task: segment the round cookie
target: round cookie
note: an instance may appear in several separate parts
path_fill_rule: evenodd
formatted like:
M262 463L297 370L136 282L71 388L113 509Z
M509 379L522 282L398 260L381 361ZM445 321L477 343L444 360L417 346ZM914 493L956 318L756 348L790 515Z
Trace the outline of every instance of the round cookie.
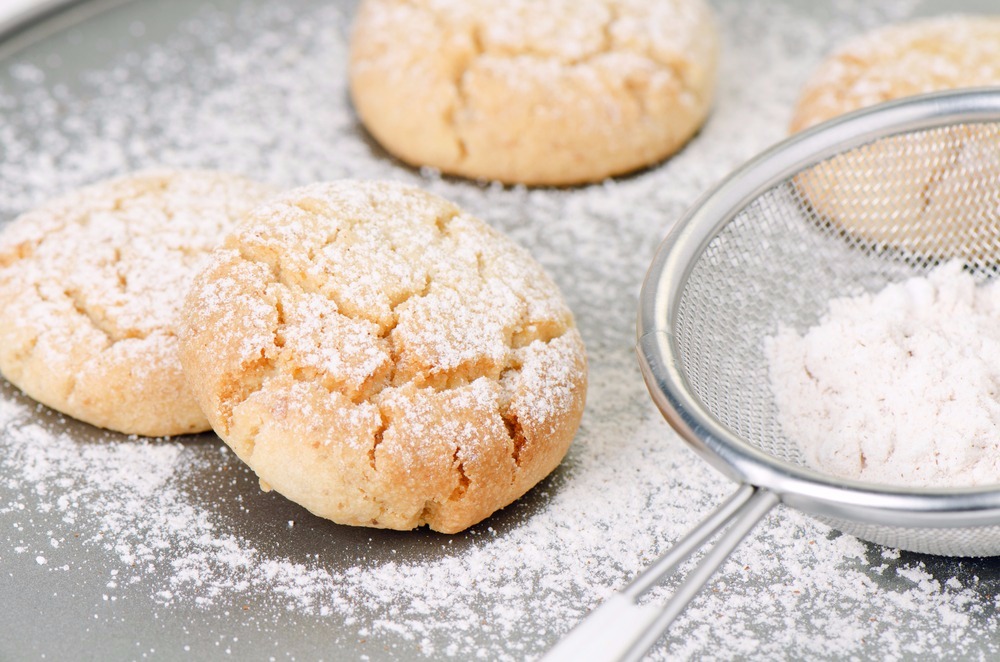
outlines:
M985 194L968 194L984 187L995 187L1000 179L1000 155L993 147L1000 139L996 125L968 125L885 139L823 163L795 179L799 189L820 215L838 224L852 236L869 245L886 246L923 259L961 258L971 263L994 261L1000 247L1000 227L994 210L969 208L969 199L988 199ZM804 87L790 127L795 132L852 110L903 97L935 91L1000 84L1000 17L952 16L892 26L861 36L829 56Z
M441 198L400 184L347 181L314 185L285 193L250 213L247 222L219 248L208 266L194 281L185 306L181 357L193 391L216 431L260 477L263 488L272 488L319 516L344 524L408 530L425 524L440 532L457 533L519 497L560 463L578 427L585 401L586 363L583 343L560 293L541 267L515 243Z
M90 424L131 434L162 436L204 431L209 425L188 387L181 370L175 326L190 281L212 250L250 208L272 194L271 188L236 176L204 171L166 171L143 173L99 183L61 197L19 217L3 230L0 244L0 371L10 382L40 402Z
M1000 17L960 15L919 20L878 29L850 41L827 57L803 87L789 129L796 132L844 113L898 98L951 89L1000 85Z
M702 0L515 0L507 3L482 0L363 0L355 18L350 45L350 90L355 107L366 128L390 152L411 165L430 166L453 175L533 185L566 185L597 181L653 164L674 153L699 129L709 111L715 80L718 39L711 11Z

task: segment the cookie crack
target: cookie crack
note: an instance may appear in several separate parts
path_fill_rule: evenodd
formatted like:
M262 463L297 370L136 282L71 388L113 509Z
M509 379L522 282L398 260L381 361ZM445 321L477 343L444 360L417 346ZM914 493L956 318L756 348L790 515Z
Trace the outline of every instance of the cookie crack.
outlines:
M630 78L625 78L621 89L631 98L638 108L642 116L646 117L650 116L645 95L640 84Z
M922 187L919 194L921 202L921 206L917 218L917 222L922 225L925 221L935 200L934 194L945 177L960 167L959 163L966 144L965 140L955 140L949 152L934 171Z
M113 250L114 254L114 258L109 266L113 268L116 276L116 281L119 291L123 294L127 294L128 284L128 276L125 270L121 268L122 263L123 261L121 248L116 246Z
M99 324L97 322L79 299L75 296L74 292L68 289L64 289L63 294L77 313L90 322L91 326L104 335L108 343L106 347L114 343L115 339L110 332ZM37 282L32 284L39 299L47 303L56 303L53 299L45 294Z
M64 400L68 402L72 399L76 392L79 381L77 376L73 374L67 375L68 387L66 388L66 392L64 396Z
M430 275L426 275L423 286L418 290L411 291L391 303L390 311L392 314L392 320L384 329L380 329L379 338L388 339L391 343L391 335L398 325L398 309L402 307L410 301L423 299L429 295L432 285L432 279Z
M417 527L423 526L429 524L430 521L439 505L438 503L432 500L429 500L424 502L421 510L417 518Z
M73 193L64 194L60 200L76 203L77 207L84 207L77 215L64 213L65 207L49 212L50 207L46 206L21 214L11 223L17 223L25 215L42 215L44 233L22 242L12 247L13 256L8 251L0 255L0 267L7 267L15 261L32 257L36 248L52 235L61 233L71 226L87 227L95 213L85 208L85 203L88 199L82 195L88 189L81 189ZM143 198L146 194L145 190L127 190L117 192L110 207L110 211L120 211L126 202ZM165 192L168 186L165 180L156 181L156 188Z
M425 500L417 517L417 526L423 526L429 524L435 518L438 511L449 503L461 500L467 493L471 485L471 480L465 470L464 463L460 457L461 447L456 447L452 457L452 467L457 476L457 483L447 497L442 500L442 496Z
M318 245L312 245L307 248L307 254L310 262L315 262L320 254L328 247L336 243L341 231L341 228L337 227L328 232L324 238L323 242Z
M517 327L511 338L510 349L514 350L521 349L535 342L539 341L546 344L562 336L568 332L571 326L562 320L542 320L538 322L532 322L529 318L527 309L522 314Z
M457 69L452 82L455 99L446 114L445 123L451 129L457 152L457 161L461 162L468 157L468 147L459 127L459 116L468 110L469 100L466 88L467 77L472 67L485 52L481 34L481 27L477 24L472 24L469 34L469 40L472 47L472 51ZM435 20L440 23L436 15Z
M257 373L281 373L297 381L318 384L331 393L337 393L356 405L375 399L388 388L398 388L411 384L421 388L430 388L439 393L459 389L481 378L495 379L506 372L521 369L520 360L515 356L516 351L534 342L549 343L566 333L569 327L558 319L531 322L528 318L529 312L526 307L506 340L506 355L499 363L494 361L470 360L445 370L422 370L401 376L402 349L395 340L393 332L398 328L400 308L410 302L429 296L435 282L432 274L427 273L421 287L408 292L390 302L390 322L379 326L377 339L387 341L390 359L387 374L373 374L356 388L318 369L313 368L285 369L278 365L278 359L285 344L285 312L280 297L276 303L277 321L272 333L275 358L261 357L250 366ZM241 259L264 266L270 275L270 283L309 294L323 296L335 306L338 314L351 321L373 322L364 316L344 311L345 307L333 291L320 288L311 282L294 280L284 266L280 255L241 244L235 248ZM435 216L433 221L438 233L437 244L454 234L453 222L462 215L461 209L451 208ZM260 384L255 384L249 390L225 394L228 412L260 388ZM480 249L475 252L477 278L483 282L487 280L486 258ZM320 248L312 250L314 255L337 240L337 233L330 233ZM399 251L398 247L390 243L389 249ZM374 469L374 454L368 458Z
M527 440L524 434L523 429L517 414L509 409L501 412L501 416L512 444L512 448L511 457L517 467L521 466L521 456Z
M388 424L384 413L380 408L379 412L380 420L379 424L373 436L373 443L368 452L369 465L373 471L378 471L376 459L377 449L384 439L384 435L388 428Z
M273 375L276 371L274 360L262 349L258 357L250 361L244 363L234 372L240 376L236 379L229 379L227 385L220 390L218 407L223 430L227 435L232 426L234 410L263 388L267 377Z
M614 1L604 4L607 15L599 27L602 37L600 45L578 55L564 58L533 48L528 44L520 44L518 48L509 51L493 50L485 45L482 35L483 26L478 22L473 22L468 29L470 52L456 68L451 82L455 99L445 112L444 124L450 129L456 150L456 162L460 163L469 157L469 148L460 128L460 118L469 108L468 78L471 71L485 57L511 61L526 58L532 58L546 62L556 61L561 67L571 70L589 66L603 56L618 52L631 52L641 56L656 68L667 72L684 94L696 93L700 101L704 102L704 94L689 82L683 63L674 58L658 56L651 43L638 50L630 48L616 48L614 30L621 18L620 10ZM633 81L625 79L621 88L636 103L642 116L649 117L648 105L642 92ZM431 12L433 20L443 34L451 29L437 12Z
M612 51L614 47L614 39L613 30L619 19L619 12L617 7L614 2L610 2L606 6L608 17L601 27L604 40L603 48L599 50L602 53L607 53Z
M286 369L280 371L298 382L321 385L328 393L337 393L343 396L356 405L362 404L376 393L381 390L380 385L375 381L378 377L377 373L370 375L356 388L346 387L343 381L314 366L305 366ZM275 301L276 323L272 333L272 344L275 349L275 357L272 361L271 373L279 372L278 361L287 343L286 330L288 326L284 304L280 295Z
M113 345L117 341L111 333L97 322L78 298L73 294L71 290L65 289L63 294L77 313L89 321L92 327L104 335L107 342L104 348L105 349ZM46 303L58 303L45 294L39 284L35 281L32 285L36 294L40 300ZM37 336L31 346L32 352L38 341Z
M41 240L37 239L33 241L23 241L12 246L0 254L0 268L7 268L19 261L27 259L33 256L35 251Z
M122 334L110 326L88 308L79 290L67 288L62 291L76 312L88 321L91 326L106 337L109 347L125 340L141 340L147 338L148 334L136 329L131 329Z
M284 304L280 297L277 297L275 306L276 316L277 316L275 328L272 332L272 341L275 347L279 349L283 348L286 344L286 340L284 332L287 326L287 322L285 314Z
M466 493L471 485L471 481L465 470L464 463L460 457L461 447L456 447L452 459L452 465L457 475L458 483L449 496L447 501L456 501L462 498Z
M439 234L446 238L452 236L452 230L451 228L453 221L461 215L461 211L457 208L449 211L444 215L436 216L434 222Z

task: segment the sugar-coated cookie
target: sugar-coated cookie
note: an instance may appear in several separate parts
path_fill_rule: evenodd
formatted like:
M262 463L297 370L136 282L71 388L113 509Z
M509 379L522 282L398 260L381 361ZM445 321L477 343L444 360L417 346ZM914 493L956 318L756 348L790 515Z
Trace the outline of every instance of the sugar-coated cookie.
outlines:
M863 35L847 43L827 57L803 87L789 130L796 132L844 113L899 98L949 89L1000 85L1000 17L964 15L919 20L885 27Z
M887 247L921 259L962 259L969 263L995 261L1000 251L1000 226L996 209L979 208L970 201L988 199L981 189L995 189L1000 181L1000 131L995 124L952 127L885 139L830 160L796 178L797 187L815 210L859 241L877 247ZM822 64L804 88L790 127L794 132L846 112L890 100L927 92L1000 84L1000 17L951 16L892 26L866 34L835 52Z
M187 299L182 334L182 361L194 392L215 430L260 477L261 482L318 515L345 524L404 529L425 525L442 532L459 532L519 497L560 463L578 427L584 405L587 373L584 348L569 308L540 265L509 239L439 197L400 184L349 181L314 185L285 193L251 212L246 223L224 243L194 283Z
M179 361L175 323L191 279L224 234L233 229L244 213L273 193L269 187L232 175L202 171L159 171L132 175L83 188L26 213L7 226L0 237L0 371L10 382L41 403L92 424L126 433L155 436L189 433L208 429L208 423L188 388Z
M363 0L354 20L350 49L350 89L355 108L368 130L388 151L408 163L466 177L536 185L566 185L597 181L653 164L677 151L701 126L710 108L715 80L718 39L712 14L704 0L513 0L505 3L485 0Z

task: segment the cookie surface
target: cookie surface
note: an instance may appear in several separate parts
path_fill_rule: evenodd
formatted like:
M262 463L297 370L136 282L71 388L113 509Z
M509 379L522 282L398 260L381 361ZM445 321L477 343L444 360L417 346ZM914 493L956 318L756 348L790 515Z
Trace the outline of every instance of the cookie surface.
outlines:
M847 43L824 60L804 86L791 121L790 130L795 132L845 113L879 103L914 95L959 88L1000 85L1000 17L960 15L921 20L886 27L863 35Z
M975 201L989 198L981 190L995 187L1000 178L1000 155L994 147L1000 139L996 124L950 127L884 139L827 161L796 177L797 188L820 215L835 222L857 241L879 249L886 247L921 260L961 259L970 264L994 263L1000 251L1000 229L995 210L977 208ZM956 16L912 22L881 29L854 40L830 56L805 86L790 127L794 132L843 113L915 94L988 85L1000 85L1000 17Z
M173 435L208 430L208 423L187 387L180 365L175 325L189 282L212 250L250 208L272 194L271 188L231 175L198 171L145 172L88 186L26 213L7 226L0 237L0 371L9 381L40 402L82 421L121 432L152 436Z
M356 15L351 38L350 81L353 104L366 127L387 150L407 163L461 176L535 185L562 185L591 182L653 164L678 150L699 128L707 115L714 87L718 40L711 12L703 0L662 0L655 3L635 0L562 0L495 2L484 0L364 0Z
M538 264L513 242L441 198L399 184L348 182L313 185L283 194L250 214L247 223L221 247L190 289L182 331L182 361L196 395L216 431L268 486L318 515L344 524L409 529L426 524L442 533L462 530L516 499L551 471L563 457L578 427L585 400L586 362L582 341L560 293Z

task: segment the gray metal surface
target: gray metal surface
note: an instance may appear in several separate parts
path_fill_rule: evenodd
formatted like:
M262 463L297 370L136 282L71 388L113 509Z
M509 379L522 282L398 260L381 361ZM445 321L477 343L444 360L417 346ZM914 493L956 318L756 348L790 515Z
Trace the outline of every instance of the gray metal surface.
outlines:
M837 40L890 19L962 8L953 3L900 2L883 11L855 1L820 6L790 2L717 2L726 45L717 109L703 132L674 160L605 186L531 191L452 180L402 167L371 142L351 114L341 72L352 2L236 0L136 0L128 2L84 2L6 38L0 46L0 97L11 101L0 110L0 146L0 222L62 189L131 168L164 163L233 169L288 185L339 177L392 177L420 184L453 199L527 246L564 290L589 348L592 381L585 423L564 465L526 497L468 532L450 538L424 531L402 533L338 527L258 489L256 478L211 435L175 440L188 467L170 484L186 505L212 519L216 536L236 536L258 556L322 570L325 577L355 576L397 564L419 572L498 548L508 554L468 581L480 581L509 565L512 588L540 595L528 604L500 590L459 605L475 614L449 613L443 600L423 618L472 626L455 633L439 627L417 637L384 624L420 619L419 594L407 604L380 604L377 595L341 592L334 609L291 609L265 586L237 587L199 603L196 588L185 599L157 600L172 578L169 564L140 572L96 541L105 522L96 509L68 525L60 512L48 509L69 477L53 475L48 494L21 491L28 467L6 456L0 467L0 660L258 659L301 660L452 658L520 659L540 656L585 613L678 538L733 485L688 452L673 436L646 395L633 353L637 292L656 245L687 205L732 169L785 134L774 104L758 98L752 74L778 77L794 89L819 57L818 49L798 47L796 39ZM839 657L838 633L829 631L831 614L869 629L851 642L850 655L989 657L1000 649L993 597L1000 593L1000 573L994 560L961 560L909 554L896 555L874 545L845 545L843 537L780 507L759 525L760 545L721 569L719 591L696 599L654 655L663 658L772 658ZM245 64L241 79L282 83L275 71L322 57L336 85L301 98L282 89L261 87L258 98L226 107L236 60L248 52L268 56ZM587 532L585 518L598 520L587 545L568 542L541 551L552 555L551 570L517 566L518 547L504 547L503 540L521 541L536 522ZM36 425L81 451L123 441L38 409ZM778 62L774 53L758 52L761 31L813 11L815 33L781 32L782 53L808 52L796 62ZM822 580L778 606L767 602L780 587L800 585L828 569L862 580L870 591L821 591ZM945 589L912 591L908 578L919 571L940 585L958 582L963 601L952 607ZM758 134L744 134L745 113L771 112L773 121ZM539 605L538 609L501 624L505 603ZM563 499L581 485L591 485L592 510ZM962 642L950 639L955 622L938 622L937 614L963 612ZM287 130L298 117L309 135L268 134L275 126ZM192 144L181 129L195 125L210 144ZM13 388L3 384L2 399L30 406ZM961 6L980 11L996 10L993 2L968 2ZM604 487L606 478L628 482L635 490ZM788 107L796 92L788 88L777 102ZM623 499L619 515L609 496ZM199 106L197 97L220 103ZM47 565L35 561L45 549Z

